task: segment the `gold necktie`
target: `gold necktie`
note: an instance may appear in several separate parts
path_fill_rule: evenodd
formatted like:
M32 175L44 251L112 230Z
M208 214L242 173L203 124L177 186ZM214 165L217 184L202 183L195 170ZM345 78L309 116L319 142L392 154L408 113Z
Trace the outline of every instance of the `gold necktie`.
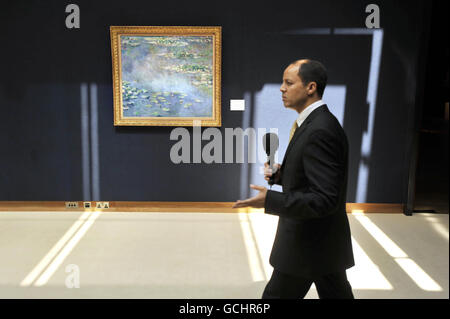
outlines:
M295 121L292 126L291 130L290 131L289 142L290 142L298 126L297 125L297 121Z

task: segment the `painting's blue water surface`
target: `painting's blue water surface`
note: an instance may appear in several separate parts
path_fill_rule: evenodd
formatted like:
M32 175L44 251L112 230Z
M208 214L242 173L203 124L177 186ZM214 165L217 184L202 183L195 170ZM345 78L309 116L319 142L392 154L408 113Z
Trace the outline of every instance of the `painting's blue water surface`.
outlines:
M212 117L213 79L213 41L212 36L120 36L121 49L123 116L129 117Z

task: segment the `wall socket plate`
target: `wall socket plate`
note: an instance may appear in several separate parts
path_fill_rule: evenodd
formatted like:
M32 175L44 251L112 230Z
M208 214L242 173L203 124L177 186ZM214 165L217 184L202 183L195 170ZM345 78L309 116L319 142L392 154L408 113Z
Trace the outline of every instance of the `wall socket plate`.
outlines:
M67 208L69 209L78 208L78 202L65 202L66 209Z
M83 202L84 209L85 208L91 208L92 206L91 202Z
M110 208L109 203L110 202L96 202L96 208L101 209L106 209Z

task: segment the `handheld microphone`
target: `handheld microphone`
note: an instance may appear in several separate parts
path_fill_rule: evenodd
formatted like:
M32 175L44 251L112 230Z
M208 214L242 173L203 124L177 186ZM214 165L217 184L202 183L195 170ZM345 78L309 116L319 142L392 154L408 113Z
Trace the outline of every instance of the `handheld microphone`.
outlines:
M269 185L273 185L274 183L274 175L275 173L273 163L274 165L274 161L275 153L279 146L279 139L276 133L266 133L263 137L263 147L267 155L267 160L269 164L269 168L272 169L272 175L268 181Z

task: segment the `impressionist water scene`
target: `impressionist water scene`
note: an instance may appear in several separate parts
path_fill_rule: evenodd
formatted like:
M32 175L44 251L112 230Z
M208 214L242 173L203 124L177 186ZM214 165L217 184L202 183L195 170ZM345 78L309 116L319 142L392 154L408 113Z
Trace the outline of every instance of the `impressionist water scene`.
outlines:
M123 112L123 117L212 117L213 110L213 36L132 36L122 35L120 38L122 83L121 88Z

